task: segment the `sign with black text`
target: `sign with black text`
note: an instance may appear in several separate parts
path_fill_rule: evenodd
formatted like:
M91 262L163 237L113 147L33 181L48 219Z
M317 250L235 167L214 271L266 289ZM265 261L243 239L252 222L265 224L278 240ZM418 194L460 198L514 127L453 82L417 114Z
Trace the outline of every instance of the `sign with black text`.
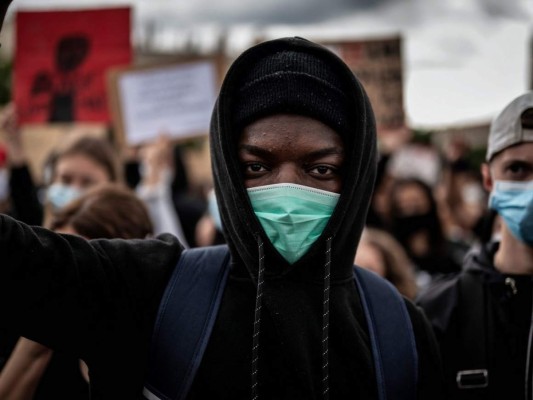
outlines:
M117 124L125 142L131 145L135 145L152 140L162 133L176 139L208 134L211 115L216 98L218 83L218 72L214 60L198 60L170 65L134 68L113 73L111 84L116 97L115 105L118 109L116 115Z

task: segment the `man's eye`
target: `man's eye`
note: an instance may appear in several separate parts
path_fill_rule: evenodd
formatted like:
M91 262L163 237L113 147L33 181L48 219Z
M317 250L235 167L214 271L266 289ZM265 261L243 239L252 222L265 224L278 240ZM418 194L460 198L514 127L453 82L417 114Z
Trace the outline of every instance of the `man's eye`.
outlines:
M507 170L513 174L518 175L523 174L530 171L531 168L526 164L516 162L518 163L513 163L508 166Z
M320 175L327 175L335 173L337 171L333 168L328 166L322 165L318 165L320 166L316 166L310 169L310 172L313 173Z
M72 177L63 175L59 177L59 182L64 185L71 185L73 180Z
M518 164L511 164L513 165L509 166L509 170L514 173L517 173L522 171L523 170L523 166Z
M250 172L261 172L265 170L265 167L262 165L258 163L252 163L246 165L246 170Z

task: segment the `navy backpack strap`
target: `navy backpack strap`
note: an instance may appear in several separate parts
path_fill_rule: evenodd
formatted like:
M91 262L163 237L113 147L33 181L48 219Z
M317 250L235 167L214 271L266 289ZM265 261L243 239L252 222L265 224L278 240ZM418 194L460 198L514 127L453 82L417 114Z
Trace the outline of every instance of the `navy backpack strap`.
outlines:
M162 297L153 336L148 370L143 395L149 400L181 400L186 398L208 342L217 315L229 270L230 253L226 245L191 249L183 252Z
M416 400L418 373L418 359L415 339L412 324L404 300L395 288L386 280L367 270L354 266L354 273L355 281L359 291L368 326L376 372L379 400Z

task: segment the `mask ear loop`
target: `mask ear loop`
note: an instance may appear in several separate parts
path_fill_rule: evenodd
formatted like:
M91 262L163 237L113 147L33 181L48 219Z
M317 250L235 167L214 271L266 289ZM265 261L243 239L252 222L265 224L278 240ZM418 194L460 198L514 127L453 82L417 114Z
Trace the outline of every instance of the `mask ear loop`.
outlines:
M323 400L329 400L329 316L330 280L331 258L331 249L332 237L328 237L326 244L326 260L324 268L324 281L323 304L322 342L322 380Z
M255 311L254 316L253 337L252 360L252 372L251 376L252 382L251 390L252 394L252 400L258 400L258 393L259 351L259 340L260 332L261 314L263 291L263 287L264 279L263 281L264 269L264 246L260 235L256 235L258 247L259 261L259 266L257 286Z

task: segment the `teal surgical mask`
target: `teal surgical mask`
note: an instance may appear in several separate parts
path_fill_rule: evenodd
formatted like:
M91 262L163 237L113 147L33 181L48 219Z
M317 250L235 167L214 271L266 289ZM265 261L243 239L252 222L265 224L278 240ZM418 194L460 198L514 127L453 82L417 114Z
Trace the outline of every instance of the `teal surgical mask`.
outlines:
M490 196L489 203L489 207L497 211L500 216L504 219L506 225L514 236L521 241L529 245L533 245L533 181L522 182L514 181L496 181Z
M321 235L338 202L339 194L296 184L284 183L251 188L247 190L254 211L270 241L282 256L291 264L301 258Z
M58 210L62 208L72 201L76 200L82 195L82 191L72 186L65 185L58 183L56 183L49 186L47 190L47 199L55 210Z

